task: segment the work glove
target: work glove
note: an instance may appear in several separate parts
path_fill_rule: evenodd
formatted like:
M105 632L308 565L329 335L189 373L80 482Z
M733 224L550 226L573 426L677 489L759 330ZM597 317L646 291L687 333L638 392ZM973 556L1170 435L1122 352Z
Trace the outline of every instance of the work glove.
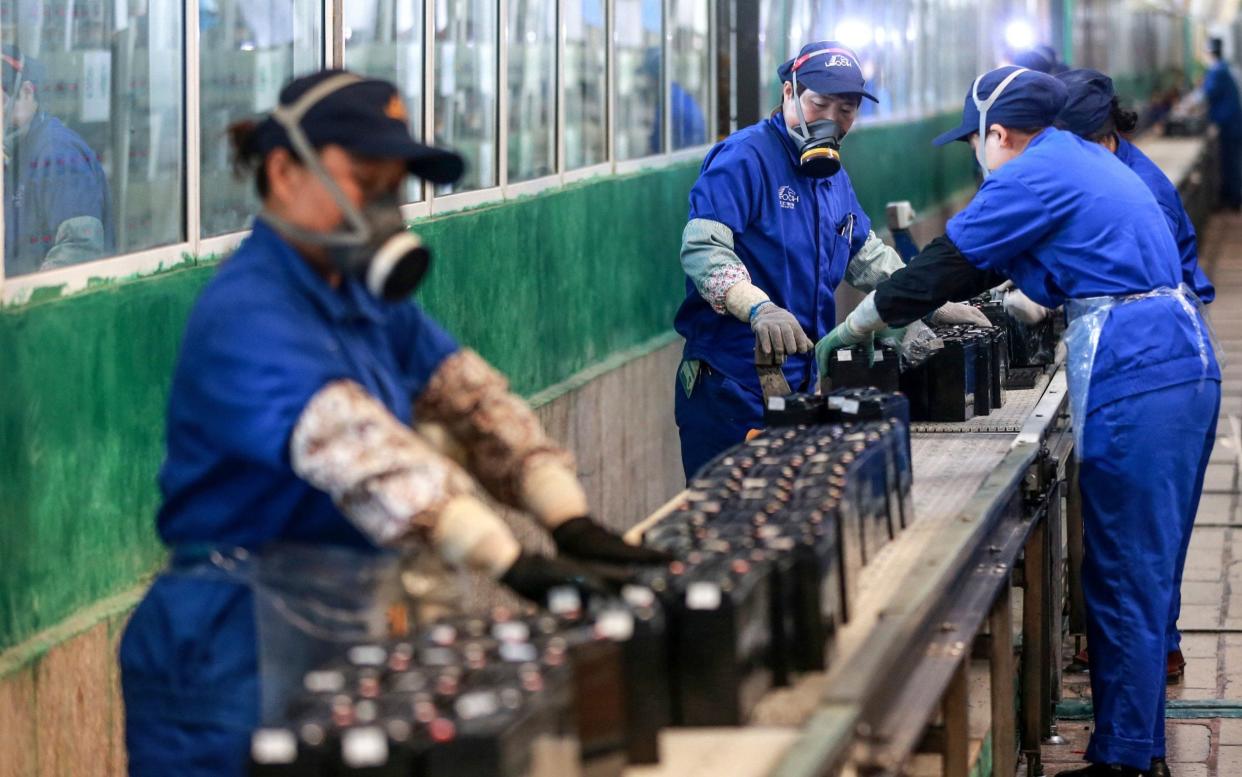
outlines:
M589 517L583 516L570 519L554 528L551 533L559 554L581 560L620 565L663 565L675 560L671 555L655 549L630 544Z
M756 346L758 351L766 355L771 354L776 365L782 363L787 355L804 353L812 349L813 343L792 314L774 303L768 301L757 305L750 319L750 325L756 337Z
M500 582L524 598L543 606L547 605L549 592L558 588L570 588L576 590L584 603L592 596L612 596L620 586L610 585L606 580L589 567L562 559L522 552L511 565L499 578Z
M1033 301L1020 290L1015 289L1006 292L1003 298L1003 308L1010 316L1027 325L1034 325L1043 321L1050 313L1049 309Z
M847 321L840 324L831 331L815 345L815 354L820 379L824 380L828 373L829 360L832 353L837 350L850 348L862 344L867 354L869 365L874 363L874 346L875 332L869 332L862 334L858 334L849 327Z
M992 323L982 311L969 304L954 302L947 302L929 316L931 326L944 326L964 324L985 327L991 327Z
M889 327L879 332L875 337L879 342L898 349L902 369L920 364L934 352L943 348L943 341L925 324L920 320L916 320L903 327Z
M874 343L875 333L886 328L886 324L879 315L875 301L875 291L869 293L847 317L844 321L831 331L815 345L816 360L821 381L826 378L830 354L834 351L862 344L868 355L869 364L874 363Z

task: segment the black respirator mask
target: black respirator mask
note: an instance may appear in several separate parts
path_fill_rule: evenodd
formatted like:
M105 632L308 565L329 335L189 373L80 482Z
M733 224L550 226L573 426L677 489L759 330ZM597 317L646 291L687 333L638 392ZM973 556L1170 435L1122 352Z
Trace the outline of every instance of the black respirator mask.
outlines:
M835 121L825 119L807 124L798 93L797 76L797 68L792 69L792 87L799 127L787 130L798 146L799 156L799 173L814 178L825 178L833 176L841 169L840 148L840 141L844 134Z
M423 280L430 263L430 253L418 236L408 230L395 192L368 203L360 209L353 204L323 167L318 155L301 129L300 121L314 105L331 93L364 80L354 74L344 73L325 80L309 90L291 105L279 105L272 113L272 118L284 128L298 157L325 186L344 215L344 222L332 232L324 233L307 230L265 211L262 217L281 233L300 242L326 248L331 261L338 270L361 281L372 295L388 301L399 301L409 297Z

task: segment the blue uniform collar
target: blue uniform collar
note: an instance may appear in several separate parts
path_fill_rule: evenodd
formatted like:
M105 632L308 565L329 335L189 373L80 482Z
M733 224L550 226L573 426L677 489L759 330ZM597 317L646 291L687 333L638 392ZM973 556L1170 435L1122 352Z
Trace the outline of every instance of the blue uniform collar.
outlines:
M258 241L260 246L270 249L293 290L307 297L326 315L334 320L345 321L364 318L376 323L382 320L384 313L383 303L372 295L354 278L347 276L343 277L340 288L334 289L308 265L289 243L270 225L260 217L255 217L250 240Z
M779 138L782 144L788 153L791 162L796 170L798 168L800 157L797 147L789 134L782 112L779 108L769 118L768 122L770 126Z
M1132 162L1133 152L1135 148L1131 142L1122 137L1118 136L1118 147L1115 155L1122 161L1128 165Z

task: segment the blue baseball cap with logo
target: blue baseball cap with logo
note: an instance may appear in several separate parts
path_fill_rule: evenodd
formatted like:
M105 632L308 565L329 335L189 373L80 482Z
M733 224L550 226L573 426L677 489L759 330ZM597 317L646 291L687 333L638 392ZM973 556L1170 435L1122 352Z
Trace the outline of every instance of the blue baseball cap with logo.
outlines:
M1005 66L985 73L973 82L965 97L961 124L937 137L933 142L936 147L960 140L967 140L971 134L979 132L980 106L975 97L985 104L987 125L995 124L1018 129L1040 129L1051 126L1068 99L1066 85L1051 75L1014 66ZM1003 85L1002 90L989 105L992 93Z
M792 81L795 69L798 83L819 94L857 94L878 103L878 99L868 92L857 54L845 45L835 41L821 41L805 45L798 56L782 64L778 69L778 75L782 83Z
M316 148L332 143L362 157L405 160L410 173L436 183L452 183L460 177L464 166L462 158L454 152L421 144L411 134L406 109L396 86L385 80L356 76L355 81L326 94L312 103L298 123L310 144ZM291 80L282 90L279 97L280 105L288 107L323 83L348 73L342 70L328 69ZM293 144L285 128L270 115L256 127L255 142L261 155L280 147L293 150Z

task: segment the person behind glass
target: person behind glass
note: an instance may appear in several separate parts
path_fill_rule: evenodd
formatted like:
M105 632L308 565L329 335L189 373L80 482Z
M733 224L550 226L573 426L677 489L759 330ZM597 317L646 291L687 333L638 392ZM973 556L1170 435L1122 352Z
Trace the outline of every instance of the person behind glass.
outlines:
M1092 765L1063 773L1063 777L1133 777L1167 774L1164 715L1168 627L1174 608L1177 568L1202 472L1210 452L1220 399L1220 372L1203 317L1182 285L1183 266L1168 222L1150 189L1118 156L1102 146L1052 126L1069 98L1065 84L1050 76L1010 65L978 76L966 97L961 125L938 138L936 142L970 141L987 178L972 200L920 254L876 288L825 340L832 349L865 342L886 326L900 326L949 299L967 299L1009 278L1030 300L1049 308L1065 304L1071 321L1065 335L1071 412L1079 461L1084 520L1083 590L1087 606L1094 728L1085 757Z
M1238 86L1223 55L1223 39L1211 38L1209 47L1211 63L1204 77L1203 92L1208 104L1208 115L1211 122L1217 126L1220 161L1220 193L1222 206L1235 210L1242 209L1242 104L1240 100Z
M835 292L841 281L866 292L903 264L898 254L876 236L840 160L839 143L853 127L862 99L875 100L867 89L856 53L839 42L821 41L804 46L798 56L778 67L783 101L767 119L733 134L710 149L690 194L689 220L682 235L681 264L687 276L686 296L675 318L675 328L686 340L675 389L675 413L680 435L683 466L687 479L720 452L744 440L748 431L763 426L763 399L756 368L757 352L783 365L784 376L795 391L808 391L816 384L812 347L836 322ZM950 303L936 313L936 323L987 323L984 315L970 306Z
M411 136L396 86L334 69L292 80L269 117L231 127L236 163L252 174L263 205L250 235L203 290L188 321L169 401L158 532L171 551L169 566L154 582L126 627L119 654L131 775L243 775L250 732L269 711L270 669L260 639L260 588L241 572L298 549L294 558L376 559L397 547L425 547L452 565L481 571L534 601L558 585L597 591L604 584L589 561L623 565L663 563L668 557L627 544L592 519L570 455L547 436L532 412L485 360L455 340L410 299L430 256L401 219L399 193L409 173L441 184L456 181L464 166L457 154L420 145ZM559 558L527 553L482 495L534 515L551 533ZM411 426L438 428L437 442Z
M41 63L7 46L0 55L0 81L4 96L5 224L5 271L9 277L62 267L100 258L112 252L113 239L106 178L97 154L76 132L47 112L41 101L47 75Z
M653 154L703 145L708 141L706 121L702 108L694 97L675 80L669 82L669 95L672 145L670 149L663 149L663 127L662 120L665 106L660 88L661 56L658 47L647 51L642 69L642 74L647 84L645 90L658 96L649 143L649 152Z

